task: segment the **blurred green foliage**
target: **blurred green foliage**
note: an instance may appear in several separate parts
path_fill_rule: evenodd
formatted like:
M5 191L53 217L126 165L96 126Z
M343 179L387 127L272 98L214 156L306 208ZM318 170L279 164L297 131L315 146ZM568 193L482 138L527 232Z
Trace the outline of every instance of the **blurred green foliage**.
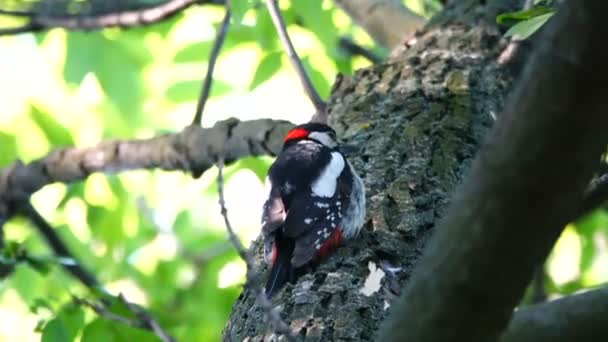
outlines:
M110 29L85 33L54 30L40 34L0 38L0 75L0 99L4 104L0 124L0 168L19 158L28 162L60 147L93 145L105 139L149 137L182 129L192 118L213 40L224 10L220 5L193 7L163 23L129 30ZM145 307L180 341L217 341L244 279L245 267L229 245L217 205L216 170L211 170L196 181L186 174L140 170L113 176L94 174L82 183L49 185L32 196L33 204L52 225L83 266L92 271L111 295L124 294L126 298ZM60 267L65 260L56 259L28 221L17 216L4 226L7 246L3 251L0 271L18 265L4 278L0 292L0 340L85 341L156 341L154 334L101 318L89 308L73 302L72 295L98 302L100 294L81 285ZM236 1L231 24L218 64L204 125L233 116L245 119L272 116L303 122L311 111L297 79L286 60L265 7L258 1ZM337 72L348 73L369 63L362 58L348 55L338 48L338 38L346 35L380 54L385 53L328 1L280 2L292 38L318 90L326 97ZM271 158L244 158L226 169L226 199L232 222L246 244L258 235L262 184ZM111 311L129 316L126 309L112 303ZM285 101L276 104L277 93Z
M93 145L105 139L150 137L161 133L178 131L191 122L215 31L224 13L220 6L194 7L160 24L123 31L115 29L86 33L53 30L42 34L0 38L0 100L3 104L0 120L0 168L18 159L28 162L60 147ZM196 181L186 174L140 170L113 176L94 174L82 183L49 185L32 196L33 204L53 226L81 264L94 273L110 294L124 294L126 298L145 307L180 341L217 341L244 279L245 267L229 246L217 205L216 170L210 170ZM58 265L66 261L54 258L43 240L27 220L16 217L3 226L7 245L0 256L0 273L5 276L0 287L0 340L13 341L38 340L49 341L156 341L151 333L106 320L87 308L74 304L71 295L96 300L101 295L82 286ZM205 126L233 115L242 119L274 117L303 122L313 111L282 51L268 15L259 1L239 1L218 63L211 97L202 121ZM348 74L370 63L359 57L352 57L339 49L337 40L344 35L382 55L386 54L329 1L280 1L292 39L319 92L326 97L337 72ZM245 158L225 169L226 197L230 218L245 243L257 237L262 197L262 182L271 158ZM606 280L606 253L597 246L598 236L606 237L608 214L596 213L570 227L563 255L578 249L575 278L550 277L547 288L556 293L565 293ZM439 9L439 1L407 0L407 5L426 16ZM11 274L3 274L4 266L19 263ZM124 308L112 305L114 311L128 315Z

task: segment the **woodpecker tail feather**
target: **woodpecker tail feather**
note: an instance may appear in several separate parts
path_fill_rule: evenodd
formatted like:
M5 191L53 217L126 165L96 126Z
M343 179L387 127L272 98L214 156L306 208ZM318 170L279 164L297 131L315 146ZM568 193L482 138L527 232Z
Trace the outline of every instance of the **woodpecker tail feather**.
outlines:
M277 292L288 282L295 280L295 271L291 263L291 260L295 244L294 240L287 238L277 236L274 248L276 248L276 257L271 268L271 272L265 287L265 290L268 297L272 297Z

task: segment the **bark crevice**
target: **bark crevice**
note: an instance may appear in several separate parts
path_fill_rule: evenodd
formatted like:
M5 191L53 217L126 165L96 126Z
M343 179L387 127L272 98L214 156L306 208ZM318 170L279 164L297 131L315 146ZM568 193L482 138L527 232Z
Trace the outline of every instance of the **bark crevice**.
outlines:
M328 108L332 125L344 139L360 148L358 154L349 158L363 178L367 188L368 214L366 223L360 237L342 247L312 273L301 277L294 285L289 285L272 300L280 306L283 317L303 341L369 340L374 338L391 305L408 279L438 218L443 214L452 192L467 170L485 134L494 122L493 116L500 111L512 82L511 73L497 64L496 59L505 44L498 29L471 16L470 22L454 21L430 28L419 36L416 43L383 63L358 72L351 77L341 75L334 85ZM234 304L232 313L224 332L224 341L262 341L272 336L260 311L254 308L254 298L244 294ZM385 271L380 290L368 296L360 292L370 271L368 267L370 262ZM253 247L261 264L259 241Z

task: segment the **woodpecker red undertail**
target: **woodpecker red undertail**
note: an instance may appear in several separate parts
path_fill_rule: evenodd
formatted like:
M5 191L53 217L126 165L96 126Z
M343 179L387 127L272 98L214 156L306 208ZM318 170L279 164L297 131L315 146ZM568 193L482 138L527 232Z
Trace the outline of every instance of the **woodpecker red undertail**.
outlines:
M285 135L282 151L270 168L266 179L267 199L263 207L262 226L265 260L271 268L270 276L266 285L266 294L271 296L281 289L285 283L293 281L310 266L317 264L339 246L343 240L357 236L362 226L365 215L365 189L362 181L340 150L335 131L326 125L317 123L307 123L294 128Z

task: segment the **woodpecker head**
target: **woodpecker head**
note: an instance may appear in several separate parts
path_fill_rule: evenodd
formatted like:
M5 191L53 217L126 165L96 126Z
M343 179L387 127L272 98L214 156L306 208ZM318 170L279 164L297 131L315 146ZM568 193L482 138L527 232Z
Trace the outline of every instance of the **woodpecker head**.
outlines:
M324 124L318 123L306 123L295 127L286 134L283 141L285 146L286 144L306 140L311 140L319 143L331 149L337 148L338 144L336 133L332 128Z

